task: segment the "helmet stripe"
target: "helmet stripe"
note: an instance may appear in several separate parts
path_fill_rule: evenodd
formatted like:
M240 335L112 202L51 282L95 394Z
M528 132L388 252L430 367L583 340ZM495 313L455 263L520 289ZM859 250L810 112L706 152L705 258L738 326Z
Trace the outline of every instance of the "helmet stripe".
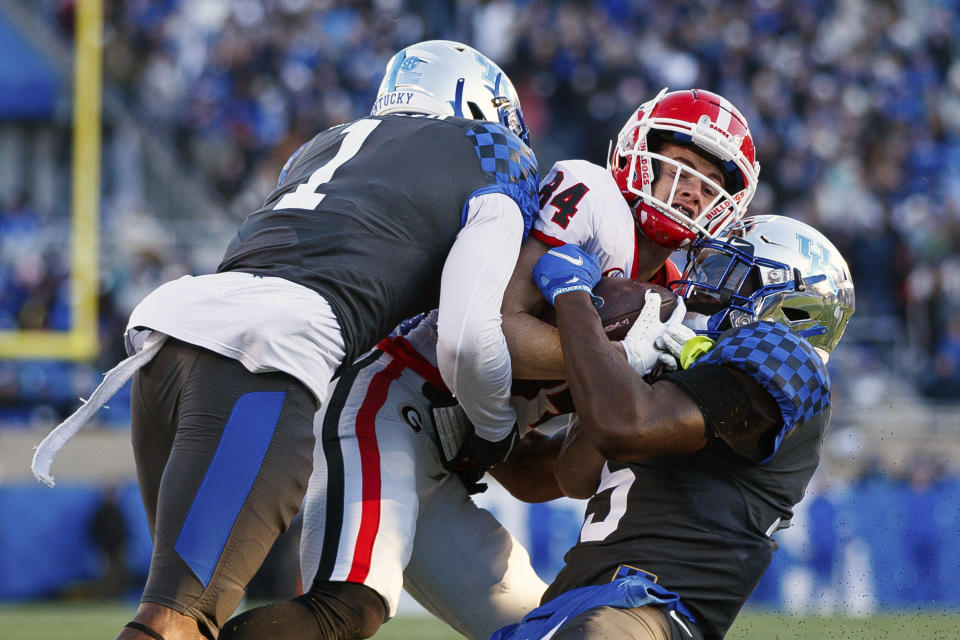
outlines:
M394 56L394 63L389 71L387 92L391 92L396 90L396 82L399 71L406 56L406 48Z
M719 112L716 119L716 125L723 130L728 131L732 118L733 105L725 99L721 99Z
M450 102L451 106L456 117L463 117L462 103L465 79L461 77L458 79L455 91L455 99Z

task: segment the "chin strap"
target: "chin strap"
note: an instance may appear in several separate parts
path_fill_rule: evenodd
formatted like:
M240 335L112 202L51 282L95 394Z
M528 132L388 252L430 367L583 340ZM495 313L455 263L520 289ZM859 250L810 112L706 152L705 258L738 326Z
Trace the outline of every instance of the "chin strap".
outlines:
M125 627L134 629L152 637L156 640L165 640L162 635L150 627L144 624L134 621L126 623Z

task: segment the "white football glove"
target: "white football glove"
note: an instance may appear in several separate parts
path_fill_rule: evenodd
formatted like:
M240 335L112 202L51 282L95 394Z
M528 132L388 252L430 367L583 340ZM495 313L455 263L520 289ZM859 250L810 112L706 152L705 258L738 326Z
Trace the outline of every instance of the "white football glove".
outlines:
M694 332L681 324L686 312L685 305L682 299L678 299L677 306L666 323L660 320L661 299L659 294L649 290L645 295L645 301L643 309L621 343L625 351L628 363L640 375L648 375L660 362L667 371L672 371L678 368L680 352L684 343L690 338L694 336Z
M665 329L655 341L655 347L670 354L679 362L684 344L689 340L697 335L692 329L682 324L686 312L684 300L680 297L677 301L677 307L664 325Z

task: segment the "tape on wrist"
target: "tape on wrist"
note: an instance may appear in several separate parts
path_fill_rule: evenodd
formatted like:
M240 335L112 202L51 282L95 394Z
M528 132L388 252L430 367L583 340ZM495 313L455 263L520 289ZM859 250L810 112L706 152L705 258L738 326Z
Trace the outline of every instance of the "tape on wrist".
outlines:
M552 301L555 303L556 298L561 295L567 293L578 291L584 291L592 295L591 288L585 284L578 284L567 287L560 288L554 291Z

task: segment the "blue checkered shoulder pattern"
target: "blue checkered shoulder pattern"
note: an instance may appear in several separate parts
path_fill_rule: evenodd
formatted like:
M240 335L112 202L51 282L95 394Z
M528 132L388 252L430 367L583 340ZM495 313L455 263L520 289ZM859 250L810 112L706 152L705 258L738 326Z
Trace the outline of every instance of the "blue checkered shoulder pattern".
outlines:
M538 195L539 178L537 160L531 149L524 144L515 134L501 124L492 122L480 122L466 131L466 135L472 140L488 185L473 194L498 192L506 194L518 204L524 219L524 238L527 234L539 212Z
M830 403L830 378L824 363L807 341L780 323L761 321L730 330L721 335L712 349L695 364L704 363L731 366L741 370L761 384L776 400L781 410L783 425L775 441L774 454L784 438L797 424L806 422L827 408Z

